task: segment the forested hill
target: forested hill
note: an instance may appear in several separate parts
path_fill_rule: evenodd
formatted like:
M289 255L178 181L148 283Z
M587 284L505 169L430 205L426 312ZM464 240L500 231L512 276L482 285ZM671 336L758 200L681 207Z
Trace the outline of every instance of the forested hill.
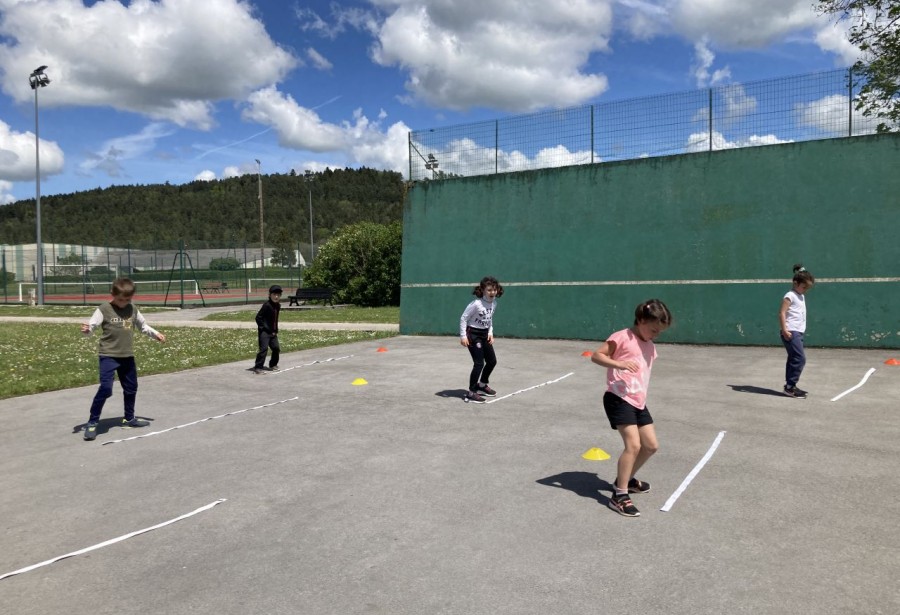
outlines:
M259 243L259 207L257 178L256 174L221 180L198 181L182 185L120 186L41 198L42 242L47 243L148 246L184 239L214 247ZM309 190L312 194L313 223L316 243L327 240L338 228L361 221L388 223L401 219L405 184L400 173L361 168L325 171L308 175L286 174L262 175L265 238L268 245L309 241ZM35 243L35 200L31 199L0 207L0 244Z

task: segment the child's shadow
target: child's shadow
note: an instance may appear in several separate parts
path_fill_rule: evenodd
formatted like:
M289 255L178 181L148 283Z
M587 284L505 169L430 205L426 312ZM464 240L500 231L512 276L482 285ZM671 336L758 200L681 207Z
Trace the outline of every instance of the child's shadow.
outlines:
M114 418L102 419L98 422L97 435L105 434L112 428L121 426L122 422L122 417ZM73 434L82 433L86 426L86 422L73 426ZM154 420L146 417L139 417L151 422Z
M602 491L613 492L613 485L604 480L599 478L597 474L581 471L572 471L562 473L537 480L536 482L543 485L565 489L571 491L577 495L592 499L603 505L608 505L609 498L601 493Z
M756 394L777 396L781 397L785 395L782 392L775 390L749 385L726 385L736 392L752 393Z
M445 390L435 393L436 396L447 398L454 398L465 399L466 394L468 391L464 389L452 389L448 390Z

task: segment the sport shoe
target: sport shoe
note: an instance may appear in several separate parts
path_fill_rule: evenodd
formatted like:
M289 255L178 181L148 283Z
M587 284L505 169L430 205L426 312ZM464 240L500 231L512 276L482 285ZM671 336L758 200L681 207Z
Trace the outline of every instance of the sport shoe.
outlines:
M122 427L129 428L136 428L145 427L150 424L148 421L135 417L130 420L123 419L121 425Z
M783 391L784 395L790 397L800 399L807 399L807 392L801 390L795 387L789 387L785 386Z
M497 394L495 390L491 388L486 384L478 384L478 391L482 396L489 397L493 397Z
M275 372L280 371L281 368L277 366L269 366L268 371L270 371Z
M85 425L83 439L87 441L91 441L96 438L97 434L98 423L94 422L89 422Z
M268 370L264 368L254 367L251 371L255 374L263 374L267 372Z
M631 478L627 486L629 493L638 494L648 493L651 489L650 483L644 482L639 480L635 478ZM617 477L614 485L618 483Z
M627 494L614 494L609 500L609 507L623 516L634 517L640 516L638 509L634 506L632 501Z
M464 401L467 402L482 404L486 403L485 399L478 393L473 391L470 391L465 394Z

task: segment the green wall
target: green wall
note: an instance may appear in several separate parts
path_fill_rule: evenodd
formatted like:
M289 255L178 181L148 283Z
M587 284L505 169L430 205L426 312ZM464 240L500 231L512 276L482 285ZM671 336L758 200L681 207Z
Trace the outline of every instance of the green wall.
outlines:
M802 262L819 282L808 294L808 346L900 347L900 136L894 134L771 146L497 175L416 183L405 199L400 331L405 334L454 334L473 285L484 275L495 275L505 287L494 322L497 336L603 340L612 331L632 324L634 305L653 296L667 302L677 322L660 341L711 344L778 344L778 310L783 293L789 289L793 263Z

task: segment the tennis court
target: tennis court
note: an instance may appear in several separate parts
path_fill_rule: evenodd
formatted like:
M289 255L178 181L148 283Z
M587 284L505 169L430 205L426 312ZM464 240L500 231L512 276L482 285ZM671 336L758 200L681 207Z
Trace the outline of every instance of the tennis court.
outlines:
M883 363L900 351L810 349L801 385L812 393L807 401L781 397L784 349L660 345L649 399L662 448L639 475L653 490L634 498L642 516L624 519L606 506L621 444L601 410L604 371L582 355L596 342L497 339L498 367L490 381L499 394L490 404L476 405L460 401L471 362L455 337L401 337L282 355L282 372L253 376L248 361L140 379L137 414L152 421L144 430L124 430L113 425L121 418L121 390L108 402L97 441L84 442L80 433L94 386L1 401L0 516L3 524L0 575L54 561L0 580L0 612L22 614L224 613L542 614L555 613L894 613L899 611L900 483L896 469L900 451L900 367ZM593 447L613 455L606 461L589 461L581 455ZM707 454L708 459L685 487L684 482ZM684 486L667 513L659 510Z

